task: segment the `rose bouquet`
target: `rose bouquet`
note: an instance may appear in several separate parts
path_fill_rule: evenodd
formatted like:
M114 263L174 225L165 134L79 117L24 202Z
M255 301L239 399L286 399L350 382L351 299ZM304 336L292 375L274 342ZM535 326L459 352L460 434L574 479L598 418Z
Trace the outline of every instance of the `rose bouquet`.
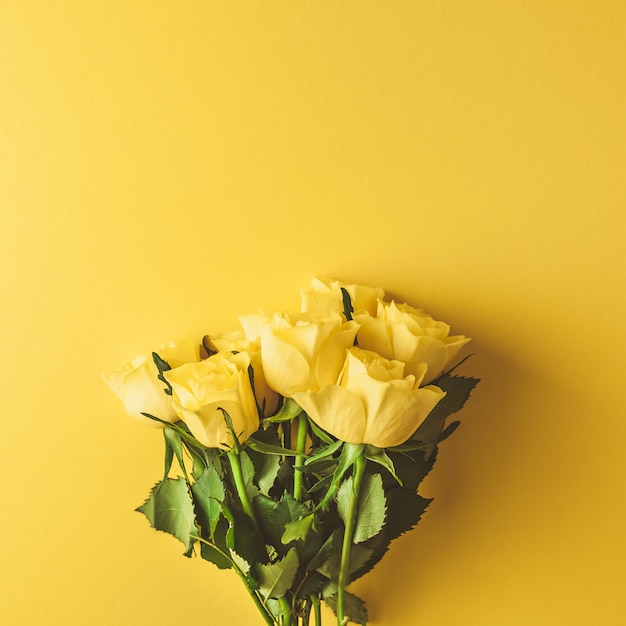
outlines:
M262 313L240 317L241 330L168 345L104 377L132 416L164 430L165 464L163 475L139 510L155 529L170 533L184 544L186 556L198 555L222 569L232 569L239 576L268 626L321 626L321 600L334 609L338 625L368 623L364 601L345 590L350 583L371 570L388 549L390 542L415 526L430 502L416 491L435 461L438 446L459 424L445 421L462 407L478 380L453 375L448 365L469 338L451 335L449 326L408 305L385 301L383 290L325 279L313 279L310 289L302 293L301 313Z

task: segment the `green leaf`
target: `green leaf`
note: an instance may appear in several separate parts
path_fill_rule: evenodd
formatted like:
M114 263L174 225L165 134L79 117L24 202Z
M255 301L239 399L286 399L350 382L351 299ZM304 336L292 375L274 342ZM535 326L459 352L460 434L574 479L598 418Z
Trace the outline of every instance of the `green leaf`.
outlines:
M227 543L227 533L230 526L230 521L224 516L220 516L214 535L209 542L205 537L198 537L201 547L200 551L202 558L213 563L220 569L225 569L233 567L233 561L230 550Z
M192 459L192 477L196 480L201 476L204 470L208 464L207 460L200 455L197 450L192 447L185 444L185 446Z
M274 485L280 468L280 457L276 455L261 454L254 455L253 461L256 469L256 478L259 489L264 495L269 496L270 491Z
M306 565L306 570L315 570L322 567L325 562L331 557L334 548L337 532L333 532L326 540L314 556L310 559Z
M333 455L336 451L340 449L344 442L337 440L331 444L323 446L317 449L317 451L312 454L305 460L305 465L309 465L315 462Z
M328 477L333 478L330 475L337 465L337 459L328 456L327 458L318 460L301 466L293 467L294 471L301 472L305 474L315 474L321 476L325 475Z
M288 544L292 541L297 540L305 540L315 521L315 514L312 513L299 519L289 522L285 525L285 530L281 538L281 542L284 544Z
M313 434L321 441L327 444L333 444L336 440L318 426L316 425L314 421L310 419L307 414L310 428Z
M229 522L229 526L226 536L226 543L231 552L238 556L239 560L234 558L244 573L248 571L252 563L268 561L264 546L261 541L254 522L244 512L233 509L223 505L223 511ZM242 566L242 562L246 564L246 566Z
M258 440L252 437L247 439L246 444L253 450L257 452L282 456L306 456L306 454L290 449L279 446L266 443Z
M199 441L183 428L178 423L171 423L143 411L141 414L146 417L162 424L167 428L174 429L186 443L200 450L204 450L205 448Z
M232 563L229 557L223 553L214 546L205 542L201 542L200 552L203 559L213 563L220 569L228 569L232 567Z
M349 621L362 626L367 626L368 614L364 601L359 598L355 595L344 591L344 616L348 618ZM324 599L325 602L333 611L337 616L337 594Z
M445 413L449 415L462 409L472 391L480 381L480 379L458 376L453 376L447 375L439 379L437 386L446 392L447 395L441 401L438 406L442 404L445 408Z
M345 317L347 321L351 321L353 319L352 314L354 310L350 295L347 290L343 287L341 287L342 298L343 312Z
M385 525L385 530L386 536L390 541L409 531L417 524L430 503L433 499L426 499L413 491L399 488L390 490L386 495L388 508L387 522Z
M273 423L278 423L287 421L291 421L301 413L302 411L301 407L291 398L285 398L279 410L276 414L265 419L264 422Z
M337 468L332 475L332 480L327 492L321 501L317 506L316 509L322 508L333 498L338 487L343 477L346 472L364 452L365 448L363 444L354 444L345 442L342 447Z
M443 425L447 417L461 409L469 397L471 392L478 383L479 379L456 376L444 375L437 380L436 385L447 393L434 408L420 426L412 438L422 442L436 442L439 438L443 429Z
M222 503L225 497L225 490L224 485L216 469L212 466L208 466L196 482L191 486L197 520L201 527L207 531L212 538L213 538L217 524L222 513Z
M349 517L349 511L353 490L353 479L350 475L341 485L338 489L336 495L337 509L342 520L345 526Z
M303 504L297 501L286 491L278 502L264 496L259 496L253 499L253 504L258 522L262 529L266 539L277 551L281 556L288 550L282 539L287 524L301 519L310 512Z
M279 497L283 492L288 491L293 484L294 472L294 466L292 458L285 458L280 460L280 465L276 480L275 491L276 497Z
M189 551L193 543L191 535L195 533L195 522L193 504L188 492L187 482L181 478L167 478L154 487L145 503L135 510L145 515L154 529L169 533L181 541Z
M360 543L378 534L382 528L385 521L387 508L382 482L380 474L364 475L360 490L357 515L353 539L353 543Z
M328 485L330 485L334 477L333 473L327 475L320 479L308 489L309 495L317 492L324 489ZM325 501L323 500L317 508ZM329 499L328 497L324 499Z
M378 534L381 530L385 521L386 511L386 502L380 474L364 475L360 488L353 539L353 543L361 543ZM353 488L353 480L350 476L337 491L337 507L342 520L347 523L348 512Z
M322 590L330 582L329 579L319 572L315 571L312 571L307 573L302 584L298 589L297 597L303 599L308 599L313 595L317 596Z
M257 565L256 570L261 593L266 598L279 598L285 595L293 583L299 567L299 560L295 548L291 548L281 560L268 564L261 564Z
M167 447L171 448L177 459L180 467L188 483L189 483L189 477L188 477L184 461L183 453L182 440L180 434L175 430L171 428L164 428L164 435Z
M404 453L399 453L387 448L387 452L392 459L398 475L402 481L403 487L409 490L416 491L423 480L433 468L438 453L438 449L435 444L433 451L429 454L422 449ZM386 486L388 489L395 488L396 484L388 480Z
M386 453L384 449L375 447L371 445L367 445L365 455L367 459L377 463L389 471L389 472L402 487L402 482L396 473L396 471L392 460Z
M336 591L336 585L341 559L343 529L337 529L334 534L332 549L328 557L317 569L317 570L332 581L335 586L335 588L328 587L325 595L331 595ZM353 574L363 568L370 559L374 550L362 543L352 545L350 552L348 568L348 583L353 579Z

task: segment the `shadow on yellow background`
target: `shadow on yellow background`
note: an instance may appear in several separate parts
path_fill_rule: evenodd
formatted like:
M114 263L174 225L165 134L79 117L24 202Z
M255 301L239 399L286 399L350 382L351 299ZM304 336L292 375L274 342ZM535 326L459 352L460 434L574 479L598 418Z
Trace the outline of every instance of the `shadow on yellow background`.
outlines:
M462 370L483 379L423 490L434 502L417 529L400 539L376 570L353 586L368 602L372 626L622 625L626 617L622 586L626 572L624 476L625 221L626 11L621 2L597 2L321 2L3 2L0 7L0 152L2 387L0 616L9 626L82 625L256 624L259 618L236 578L201 561L183 559L181 546L133 512L161 473L161 434L129 421L99 375L167 340L233 328L237 314L298 306L297 293L315 273L379 286L451 323L454 331L472 336L475 355Z

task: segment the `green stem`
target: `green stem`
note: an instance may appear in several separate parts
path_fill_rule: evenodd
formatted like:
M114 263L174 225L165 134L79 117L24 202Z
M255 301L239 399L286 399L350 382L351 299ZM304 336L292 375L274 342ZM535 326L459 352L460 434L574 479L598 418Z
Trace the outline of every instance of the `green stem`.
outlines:
M346 626L348 620L344 616L344 593L348 580L349 561L358 509L359 496L361 484L365 469L366 460L362 451L357 457L354 464L353 482L344 534L342 548L340 567L337 584L337 610L338 626Z
M276 626L276 622L256 591L252 590L249 586L245 575L243 572L229 554L220 549L217 545L198 536L195 539L210 546L227 559L232 567L243 582L249 595L262 615L265 621L268 626Z
M291 607L286 597L284 596L279 599L279 604L281 608L282 615L283 617L282 626L292 626L293 622L292 618Z
M315 626L322 626L321 613L321 608L319 596L315 595L311 596L311 600L313 607L315 618Z
M240 458L241 446L234 430L231 418L225 410L221 409L222 413L233 438L233 446L228 450L227 454L231 467L235 484L243 509L253 522L260 536L260 529L250 502L246 488Z
M238 450L237 448L233 448L227 453L231 467L236 488L238 494L243 508L245 512L252 520L257 528L258 530L258 525L246 488Z
M261 600L257 593L252 590L248 585L245 575L240 571L238 571L238 574L242 580L250 596L255 604L262 615L265 621L268 626L276 626L276 622L274 620L272 615L268 611Z
M267 610L257 593L251 589L248 585L245 575L239 569L238 573L248 592L253 601L262 615L265 621L268 626L276 626L275 622L272 615Z
M302 613L302 626L309 626L310 619L311 605L311 599L307 599L304 604L303 610Z
M303 467L305 459L304 455L299 455L295 457L294 466L294 490L293 495L295 500L301 501L302 497L304 473L301 470L297 469ZM305 413L301 412L298 417L298 424L296 450L301 453L305 453L306 442L308 431L308 421Z

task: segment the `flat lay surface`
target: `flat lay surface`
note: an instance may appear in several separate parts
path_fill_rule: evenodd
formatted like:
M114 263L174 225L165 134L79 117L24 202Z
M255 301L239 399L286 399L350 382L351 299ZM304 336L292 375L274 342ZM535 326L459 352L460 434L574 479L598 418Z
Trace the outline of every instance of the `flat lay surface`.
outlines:
M0 2L0 280L4 411L0 458L3 513L0 517L0 620L10 626L256 624L259 619L238 578L199 559L185 559L179 542L152 529L135 510L162 473L162 434L128 418L101 375L170 340L233 329L239 314L299 308L298 292L316 274L379 287L451 324L453 333L473 337L464 351L476 353L459 372L482 379L420 492L435 499L416 529L397 540L379 566L353 586L368 605L371 626L418 624L489 626L623 624L626 612L621 585L626 574L624 444L626 437L624 369L626 297L626 193L622 179L626 164L626 8L619 2L323 2L313 5L289 2Z

